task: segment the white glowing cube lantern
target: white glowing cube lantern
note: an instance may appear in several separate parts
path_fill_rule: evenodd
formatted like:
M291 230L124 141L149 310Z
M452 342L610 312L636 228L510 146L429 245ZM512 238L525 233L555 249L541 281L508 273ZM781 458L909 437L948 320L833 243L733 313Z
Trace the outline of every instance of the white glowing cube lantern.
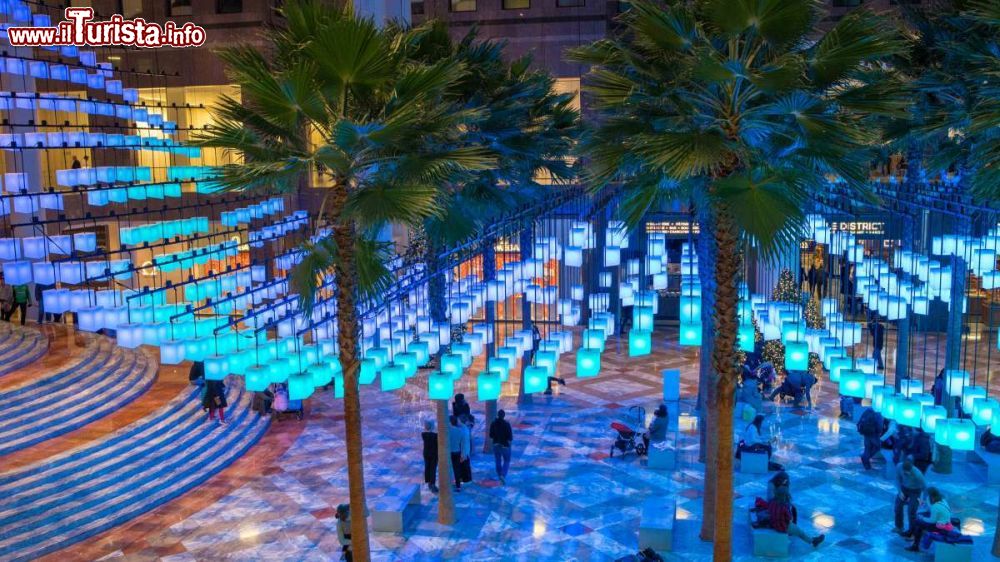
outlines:
M604 254L604 267L612 267L620 265L620 260L621 248L618 246L606 246Z
M668 284L668 277L666 273L657 273L652 275L652 288L656 290L662 290L667 288Z
M967 413L971 413L973 410L973 403L975 399L987 397L987 392L985 388L978 386L964 386L962 392L961 397L963 410Z
M583 263L583 253L582 246L567 246L563 255L565 265L569 267L581 267Z
M905 379L900 382L900 390L901 394L907 397L911 397L914 395L923 393L923 381L916 379Z
M970 375L967 371L959 370L946 370L945 377L946 388L950 397L961 397L964 388L969 385L970 379Z
M570 286L570 296L572 300L578 301L582 301L584 297L584 286L581 284L575 284Z

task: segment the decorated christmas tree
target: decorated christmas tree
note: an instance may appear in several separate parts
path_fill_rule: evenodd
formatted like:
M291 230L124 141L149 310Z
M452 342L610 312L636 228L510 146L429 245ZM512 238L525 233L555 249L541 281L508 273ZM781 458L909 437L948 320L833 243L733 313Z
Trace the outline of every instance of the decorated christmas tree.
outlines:
M778 281L772 293L771 300L778 302L801 304L802 300L802 292L792 273L789 269L785 268L780 272Z
M807 302L804 315L807 327L813 329L821 329L825 328L825 320L821 313L819 301L811 298Z

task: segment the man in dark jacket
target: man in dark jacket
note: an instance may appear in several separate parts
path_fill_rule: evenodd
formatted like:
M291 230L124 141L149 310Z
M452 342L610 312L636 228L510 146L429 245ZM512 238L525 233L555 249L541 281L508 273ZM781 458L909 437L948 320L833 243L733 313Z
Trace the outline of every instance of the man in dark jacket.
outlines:
M876 367L881 370L884 369L883 352L885 331L884 327L878 320L873 317L869 324L869 330L872 336L873 346L873 351L872 356L876 363Z
M861 456L861 460L866 470L872 469L871 458L881 450L881 443L880 439L883 428L883 421L882 416L871 408L867 408L864 412L859 420L857 427L858 432L862 435L864 442L864 450Z
M505 479L509 468L511 456L512 429L510 423L505 420L505 411L501 409L497 412L497 416L490 426L489 436L493 443L493 449L495 460L496 472L501 483L505 485Z

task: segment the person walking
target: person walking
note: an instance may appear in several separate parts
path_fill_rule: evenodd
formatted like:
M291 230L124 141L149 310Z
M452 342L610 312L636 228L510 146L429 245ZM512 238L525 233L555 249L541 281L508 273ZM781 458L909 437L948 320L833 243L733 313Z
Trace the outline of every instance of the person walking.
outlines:
M424 422L424 430L421 435L423 444L424 478L425 482L432 493L438 493L439 490L436 484L437 469L438 463L438 435L434 430L434 423L431 419Z
M448 430L449 447L452 467L455 480L455 491L461 491L461 485L464 479L465 464L468 463L470 448L470 444L468 431L465 427L461 425L457 416L452 415L449 420L450 426ZM471 480L471 474L468 479Z
M871 458L881 450L881 439L883 427L883 423L882 416L871 408L867 408L862 414L857 424L857 430L863 438L864 448L861 458L862 464L866 470L872 470Z
M470 440L470 453L471 451L471 440L472 430L475 425L475 418L471 412L471 407L465 398L464 394L460 393L455 395L452 407L452 414L458 418L461 424L468 428Z
M224 416L225 408L228 406L225 393L225 386L221 380L206 380L203 388L202 397L202 407L208 411L208 420L215 420L215 413L218 412L218 417L219 424L226 424Z
M27 315L27 309L31 301L28 285L23 284L13 286L13 307L8 315L8 321L13 315L13 310L18 309L20 312L20 325L25 326Z
M875 360L877 369L884 370L883 353L885 331L884 327L873 315L868 327L869 331L872 335L873 347L872 358Z
M924 476L914 464L912 457L906 456L897 466L896 475L897 493L894 503L894 531L904 537L912 537L920 498L926 485ZM908 525L905 531L903 525L903 511L904 505L907 509L907 519Z
M489 430L489 436L493 443L493 451L495 459L495 464L496 472L501 484L505 485L510 464L511 456L512 429L510 423L505 420L505 411L501 409L497 413L497 417L492 423Z
M0 273L0 318L4 321L9 321L13 313L14 307L14 295L13 286L6 283L4 276Z

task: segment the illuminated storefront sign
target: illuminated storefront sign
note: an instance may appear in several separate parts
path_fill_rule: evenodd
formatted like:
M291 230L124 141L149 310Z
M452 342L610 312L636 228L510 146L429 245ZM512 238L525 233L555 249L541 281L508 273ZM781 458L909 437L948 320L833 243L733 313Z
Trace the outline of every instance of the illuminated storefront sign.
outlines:
M660 233L668 235L677 235L700 234L700 225L689 221L651 221L646 223L646 233Z

